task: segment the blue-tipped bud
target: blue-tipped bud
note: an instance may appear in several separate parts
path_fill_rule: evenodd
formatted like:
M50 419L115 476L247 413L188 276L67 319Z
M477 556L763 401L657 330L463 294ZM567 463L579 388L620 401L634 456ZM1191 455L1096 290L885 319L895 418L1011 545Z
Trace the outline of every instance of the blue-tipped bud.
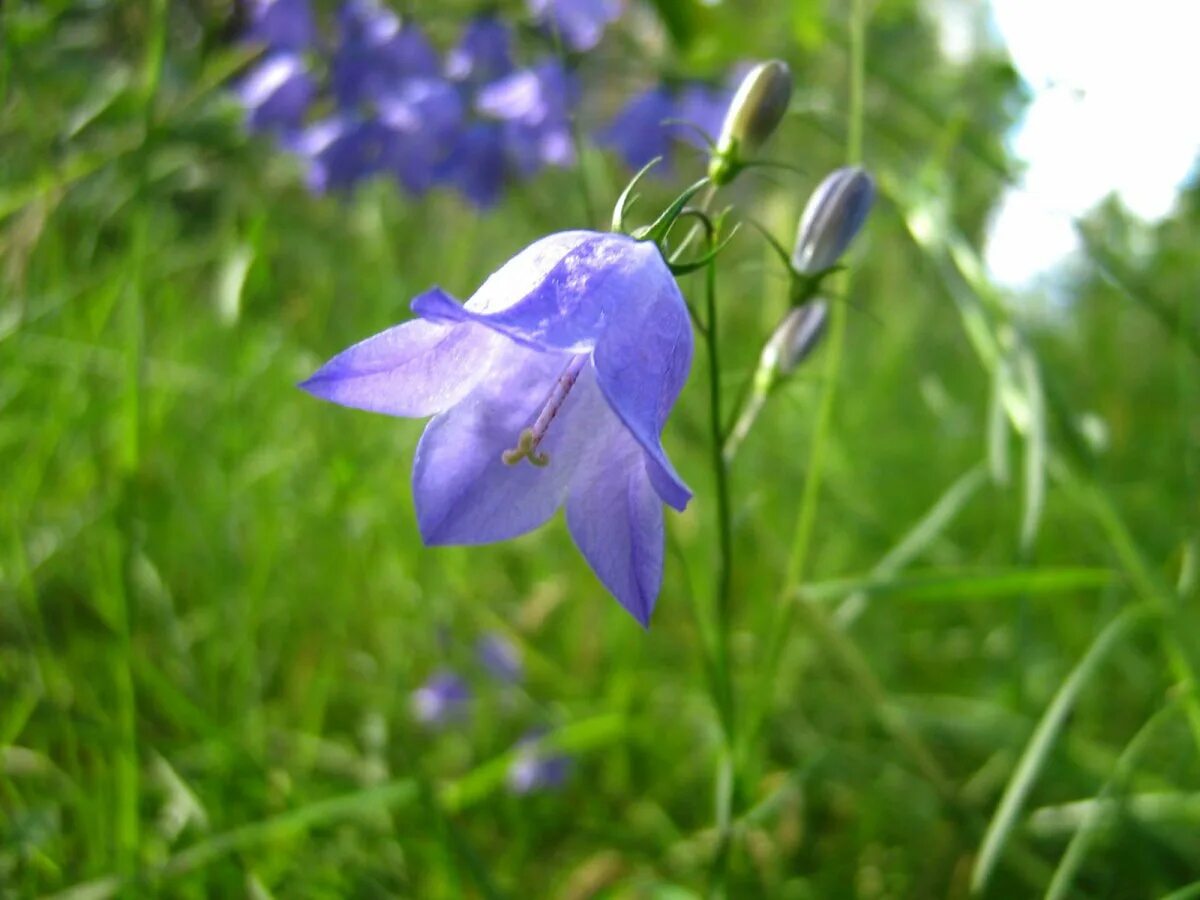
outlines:
M715 184L722 185L732 180L750 157L754 155L776 129L787 110L791 97L792 79L789 67L780 60L771 60L755 66L742 80L728 108L709 168L709 177Z
M792 267L797 274L811 276L826 271L835 265L863 225L873 203L875 190L873 178L861 167L845 167L834 171L820 184L810 199L801 218L791 259Z
M787 375L802 363L820 343L825 333L828 314L828 303L823 299L816 299L799 307L793 308L778 325L765 346L761 355L759 370L773 375Z

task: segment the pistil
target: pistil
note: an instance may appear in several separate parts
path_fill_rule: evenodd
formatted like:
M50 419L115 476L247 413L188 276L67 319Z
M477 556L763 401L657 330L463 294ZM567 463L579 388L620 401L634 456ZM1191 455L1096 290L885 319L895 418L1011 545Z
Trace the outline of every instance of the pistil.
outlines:
M538 452L538 448L544 438L549 427L561 408L587 360L587 354L574 356L559 376L552 388L549 396L532 426L522 430L518 438L517 446L502 453L502 461L508 465L514 465L524 458L528 458L533 466L544 467L549 463L549 456L543 452Z

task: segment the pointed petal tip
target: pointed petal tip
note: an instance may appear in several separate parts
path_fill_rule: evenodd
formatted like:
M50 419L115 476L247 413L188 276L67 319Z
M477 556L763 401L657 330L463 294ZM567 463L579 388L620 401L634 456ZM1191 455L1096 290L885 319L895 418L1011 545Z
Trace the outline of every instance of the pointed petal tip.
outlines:
M460 303L452 296L439 287L435 286L414 297L409 305L413 314L427 320L438 322L455 322L464 321L467 317Z
M647 595L640 586L635 596L624 597L613 595L622 608L636 621L643 631L649 631L651 619L657 598L657 595Z
M295 384L295 387L311 395L320 399L327 399L322 389L324 385L328 383L328 376L323 374L326 367L322 367L311 375Z

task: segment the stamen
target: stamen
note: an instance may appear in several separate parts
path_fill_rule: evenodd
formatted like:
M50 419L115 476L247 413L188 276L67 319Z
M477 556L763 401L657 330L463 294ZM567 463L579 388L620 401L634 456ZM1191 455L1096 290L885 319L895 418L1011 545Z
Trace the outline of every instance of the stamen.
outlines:
M587 354L582 354L573 358L556 381L548 398L532 426L521 431L516 447L502 453L502 461L508 465L514 465L526 457L534 466L543 467L549 463L549 455L536 452L550 425L561 408L587 360Z

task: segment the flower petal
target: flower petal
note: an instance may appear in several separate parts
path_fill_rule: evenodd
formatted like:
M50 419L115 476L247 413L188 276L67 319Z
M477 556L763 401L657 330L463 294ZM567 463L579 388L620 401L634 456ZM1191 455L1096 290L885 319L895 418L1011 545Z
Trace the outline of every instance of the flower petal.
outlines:
M539 448L550 460L539 468L526 459L507 465L501 454L516 447L521 431L531 426L544 406L556 382L572 359L569 354L538 351L510 343L493 360L489 370L468 398L431 420L416 450L413 475L415 505L421 534L427 545L478 544L507 539L530 531L551 517L564 498L572 476L594 438L592 422L606 406L586 367L551 423Z
M535 242L510 260L486 280L464 306L459 306L451 298L423 295L413 300L412 311L421 317L437 321L476 321L531 347L584 353L593 347L606 298L591 289L593 281L600 280L598 268L602 265L592 248L609 236L587 231L568 231L554 234Z
M613 304L604 331L592 355L598 383L610 405L645 451L648 476L662 500L676 509L683 511L692 495L667 458L660 436L668 415L686 381L693 353L693 336L685 302L673 278L653 245L642 244L644 261L626 302Z
M685 302L656 246L619 235L588 232L564 232L534 243L495 273L463 307L445 295L427 294L413 300L413 312L435 322L478 322L530 347L581 353L592 351L600 388L622 421L646 451L650 478L663 500L677 509L684 509L692 494L670 464L659 439L665 420L685 381L690 368L693 340Z
M496 333L473 323L446 325L418 319L395 326L364 340L335 356L299 387L316 396L344 406L406 417L425 417L448 409L470 393L484 375L492 358L507 341Z
M566 502L567 524L575 543L601 581L620 603L643 627L647 627L662 583L664 537L662 503L649 480L641 447L619 424L607 434L607 450L589 465L578 468Z

